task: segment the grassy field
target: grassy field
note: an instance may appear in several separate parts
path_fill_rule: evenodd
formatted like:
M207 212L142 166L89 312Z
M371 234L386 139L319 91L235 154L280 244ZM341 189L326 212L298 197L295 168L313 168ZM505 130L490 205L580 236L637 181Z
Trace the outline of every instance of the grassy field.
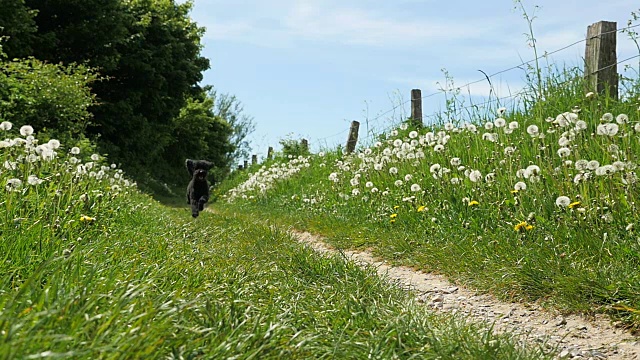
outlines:
M535 348L521 349L508 335L496 336L460 319L438 316L415 304L411 296L376 276L374 269L363 269L339 257L324 258L299 244L279 228L248 222L246 217L224 216L206 212L194 221L187 208L169 208L138 192L116 167L104 163L102 157L77 148L68 149L55 140L40 143L29 126L17 129L4 122L1 126L5 140L0 142L2 160L0 202L2 222L0 228L0 359L74 358L89 359L283 359L336 358L343 359L382 358L427 359L538 359L550 356Z
M402 119L396 119L398 125L350 154L344 154L341 149L331 149L313 154L285 154L240 173L217 190L221 200L220 209L258 213L272 221L323 234L338 248L369 248L377 255L396 263L443 274L460 283L492 293L506 300L534 302L569 313L607 313L633 327L640 326L640 218L637 200L640 194L637 173L640 150L639 100L633 83L626 87L628 92L618 100L584 91L584 83L578 70L549 71L539 88L535 83L509 110L495 102L486 107L465 106L465 99L453 96L437 121L420 128L412 128Z

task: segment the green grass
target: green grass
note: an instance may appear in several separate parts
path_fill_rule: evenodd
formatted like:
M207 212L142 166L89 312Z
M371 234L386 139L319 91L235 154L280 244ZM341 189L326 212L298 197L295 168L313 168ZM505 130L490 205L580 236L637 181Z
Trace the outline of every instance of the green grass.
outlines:
M418 129L409 128L405 123L350 155L331 149L310 156L282 157L239 173L218 189L223 194L220 213L243 212L325 235L338 248L369 248L377 255L397 263L444 274L457 282L492 293L505 299L540 303L567 313L607 313L633 327L640 327L640 218L637 201L640 191L637 173L640 150L640 115L636 84L627 86L632 91L618 100L601 95L583 94L584 84L579 71L551 69L543 81L543 100L538 100L537 90L525 95L510 109L463 109L464 100L454 96L446 113L440 114L440 121Z
M155 358L214 359L299 359L322 358L357 359L367 358L388 359L538 359L552 356L535 347L523 349L508 335L491 335L479 325L466 324L465 320L435 315L415 303L411 295L378 277L374 268L363 269L339 256L323 257L298 243L280 227L272 227L239 215L217 215L206 211L194 221L186 207L167 207L144 195L123 179L117 169L101 166L101 159L91 160L85 154L67 155L70 150L53 143L35 151L36 139L11 143L0 150L1 159L9 164L0 174L0 184L15 184L0 191L0 216L3 220L0 233L0 358L151 359ZM20 137L13 128L6 135Z

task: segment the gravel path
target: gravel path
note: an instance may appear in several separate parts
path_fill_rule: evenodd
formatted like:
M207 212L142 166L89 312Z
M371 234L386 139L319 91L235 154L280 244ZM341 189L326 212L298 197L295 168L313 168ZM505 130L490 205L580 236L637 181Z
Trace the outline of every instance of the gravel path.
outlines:
M346 256L362 266L373 265L380 274L387 277L404 288L417 294L418 301L437 311L469 315L470 320L485 322L488 328L492 323L495 330L501 332L506 331L520 335L523 342L538 343L544 346L553 347L557 346L559 359L640 359L640 338L634 337L625 330L617 328L604 316L588 319L577 315L565 316L555 315L534 305L503 302L489 295L481 295L473 291L451 284L445 277L416 271L410 268L391 266L375 258L368 252L345 251ZM320 253L336 253L337 251L324 242L322 238L305 232L291 232L301 242L307 244Z

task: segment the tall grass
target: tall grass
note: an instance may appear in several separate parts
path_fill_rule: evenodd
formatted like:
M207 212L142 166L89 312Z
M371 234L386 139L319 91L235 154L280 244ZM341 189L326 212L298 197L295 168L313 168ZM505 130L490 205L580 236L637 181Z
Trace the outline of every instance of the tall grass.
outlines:
M0 359L73 358L102 359L221 359L342 358L534 359L549 357L542 349L523 349L507 335L497 336L476 325L428 313L403 292L377 276L374 268L363 269L338 256L326 258L299 244L279 228L247 224L247 219L204 213L194 221L186 208L166 208L136 190L115 167L101 164L102 158L78 148L67 149L56 140L40 143L29 126L14 130L9 123L0 124L7 140L0 141L2 161L0 203L2 222L0 233Z
M441 122L418 129L409 128L406 123L386 134L380 134L378 141L349 155L330 149L318 154L291 159L283 158L251 169L226 185L226 200L235 208L254 209L277 221L317 230L332 236L336 245L346 247L367 246L385 258L424 269L444 273L461 282L493 292L505 298L539 302L569 312L607 312L635 326L640 325L640 248L638 203L639 193L637 172L640 149L639 101L630 92L620 100L585 92L581 72L576 69L559 69L551 65L542 79L531 77L533 91L524 91L517 107L494 109L493 116L483 117L481 108L465 117L441 115Z

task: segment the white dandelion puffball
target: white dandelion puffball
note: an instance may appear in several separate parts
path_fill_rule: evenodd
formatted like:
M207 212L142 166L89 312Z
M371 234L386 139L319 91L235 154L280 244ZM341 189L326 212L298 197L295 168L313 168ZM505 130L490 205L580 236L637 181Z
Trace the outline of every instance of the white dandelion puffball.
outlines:
M539 128L535 125L531 125L527 127L527 133L531 136L533 137L539 135Z
M25 125L21 127L19 131L22 136L29 136L33 134L34 132L33 126Z
M557 207L567 207L571 202L569 197L565 196L559 196L556 200L555 202Z
M514 189L518 191L525 190L527 189L526 183L522 182L518 182L514 185Z
M474 170L470 172L468 176L469 178L472 182L477 182L482 179L482 175L480 171L478 170Z

